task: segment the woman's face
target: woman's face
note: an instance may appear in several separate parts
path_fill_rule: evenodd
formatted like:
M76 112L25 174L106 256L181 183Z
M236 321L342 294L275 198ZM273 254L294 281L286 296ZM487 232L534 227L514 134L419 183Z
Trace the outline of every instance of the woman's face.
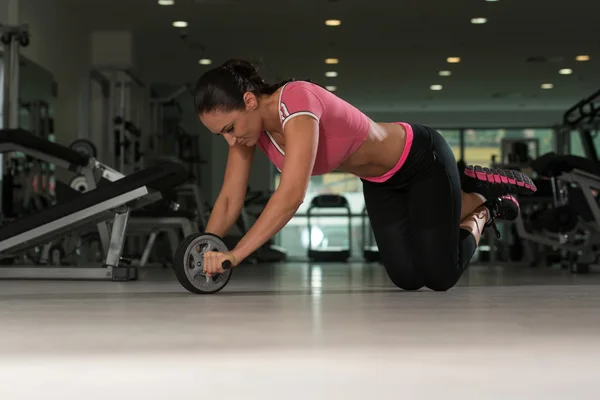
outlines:
M245 108L241 110L225 111L212 111L199 115L200 120L210 131L216 134L223 135L230 146L237 145L235 144L251 147L256 145L263 129L261 116L258 107L258 103L256 97L251 93L246 93L244 97L245 103Z

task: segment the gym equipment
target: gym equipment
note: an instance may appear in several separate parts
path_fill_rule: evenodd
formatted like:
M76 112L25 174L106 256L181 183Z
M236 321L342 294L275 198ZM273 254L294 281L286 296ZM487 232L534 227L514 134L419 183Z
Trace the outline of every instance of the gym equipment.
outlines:
M540 146L538 138L502 138L501 143L501 157L499 161L494 154L492 158L491 168L515 169L520 171L524 169L529 168L532 160L540 156Z
M80 138L90 140L98 145L98 157L125 174L137 171L145 166L144 161L145 150L142 135L148 131L148 112L149 92L144 82L131 69L112 66L95 67L88 73L88 82L81 97L82 105Z
M98 180L103 179L110 181L116 181L124 176L118 172L90 157L84 155L67 147L42 139L23 129L6 129L0 131L0 154L10 152L21 152L28 156L41 160L82 176L85 181L85 186L90 190L96 189ZM108 251L109 241L109 231L105 222L100 222L97 226L105 253ZM79 185L78 189L83 186ZM81 178L78 182L82 182Z
M515 221L518 234L524 240L562 251L564 263L573 272L584 273L589 271L589 266L597 262L600 255L600 210L597 190L600 186L600 164L584 158L570 155L561 156L551 152L532 162L532 166L539 175L549 178L552 192L552 197L550 201L535 202L537 196L533 195L529 203L521 201L521 214ZM541 256L534 254L531 261L535 266Z
M97 156L97 150L95 145L90 141L86 139L77 139L70 144L69 147L70 148L87 157L96 158Z
M594 141L594 137L600 130L600 89L596 92L580 101L567 110L563 115L562 124L557 127L558 150L558 154L563 155L567 155L571 154L571 141L572 135L579 134L584 153L587 159L594 161L599 161L598 154Z
M203 271L204 253L210 251L227 252L228 250L222 239L215 235L206 233L188 235L178 247L173 258L173 269L178 280L184 288L193 293L198 294L210 294L217 293L225 287L231 278L232 273L231 264L228 260L221 265L225 272L211 277L206 276Z
M372 230L369 224L369 220L368 213L365 206L362 213L362 242L363 258L369 262L373 262L380 261L380 253L378 247L374 238Z
M2 83L2 88L0 91L0 103L2 103L4 112L0 121L0 128L16 128L20 126L19 105L19 93L20 59L20 46L24 47L28 46L30 41L28 25L12 26L4 25L0 25L1 40L3 44L2 63L0 70L0 80ZM4 185L4 155L0 154L0 191L3 191ZM6 209L3 205L4 194L0 192L0 212Z
M308 233L308 258L313 261L330 262L347 262L351 254L352 242L351 220L352 216L350 206L347 200L344 196L332 194L326 194L324 195L318 195L313 198L306 212ZM327 213L321 213L315 214L321 217L331 218L340 217L347 218L348 224L347 229L348 233L346 246L332 246L317 248L313 248L312 243L312 228L311 219L314 218L313 210L318 209L325 209L343 209L347 212L345 214Z
M270 192L259 190L253 190L248 186L243 208L237 221L236 225L244 236L252 226L250 219L258 219L263 210L270 198ZM263 245L252 254L249 258L257 262L267 262L265 263L284 262L287 258L287 253L285 249L279 246L275 245L272 238Z
M16 220L0 227L0 258L15 257L27 250L46 243L56 237L77 231L87 225L113 220L110 243L103 268L93 267L60 268L37 266L6 266L0 269L0 278L14 278L27 279L31 278L46 279L56 278L130 280L137 278L137 268L129 265L121 256L129 217L131 210L138 209L161 199L162 193L185 181L187 174L178 164L164 162L129 175L113 182L108 182L92 190L43 210L33 215Z
M200 137L196 134L190 134L183 124L183 108L179 101L179 97L186 97L185 101L191 103L193 98L192 88L188 85L184 85L163 97L156 96L150 99L150 130L151 134L148 138L147 159L153 159L167 157L175 157L186 164L194 180L201 185L201 165L207 162L200 157Z

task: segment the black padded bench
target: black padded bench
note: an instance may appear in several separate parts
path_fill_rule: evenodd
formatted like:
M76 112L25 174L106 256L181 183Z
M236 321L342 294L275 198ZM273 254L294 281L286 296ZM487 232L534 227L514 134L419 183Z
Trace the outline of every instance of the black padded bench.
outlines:
M600 164L592 160L583 157L572 155L559 155L553 152L542 155L542 156L532 162L532 167L538 174L549 177L556 177L563 173L572 171L576 169L586 172L590 174L600 176Z
M53 164L57 164L70 169L87 166L90 161L90 157L84 155L74 150L56 143L40 138L28 131L21 129L5 129L0 131L0 153L19 151L33 157Z
M18 252L47 241L51 237L59 236L92 222L110 219L114 213L114 209L128 204L132 209L141 207L160 198L159 196L148 201L140 201L150 193L152 189L159 192L168 190L184 182L187 178L187 171L177 163L162 162L151 167L134 173L114 182L108 182L100 187L65 202L56 204L29 216L14 221L0 228L0 254L4 256L7 251ZM132 201L139 201L133 206Z

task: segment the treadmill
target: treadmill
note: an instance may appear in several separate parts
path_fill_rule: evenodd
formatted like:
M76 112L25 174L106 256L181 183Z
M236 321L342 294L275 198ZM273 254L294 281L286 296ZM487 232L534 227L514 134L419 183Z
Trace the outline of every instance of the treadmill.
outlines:
M352 227L351 223L352 215L350 206L348 201L343 195L329 194L322 194L314 197L309 206L306 213L307 220L308 242L307 256L310 261L321 262L347 262L351 255L352 243ZM313 247L312 234L313 223L311 219L316 217L329 218L341 218L347 220L347 235L346 244L339 246ZM345 213L313 213L317 209L343 209Z

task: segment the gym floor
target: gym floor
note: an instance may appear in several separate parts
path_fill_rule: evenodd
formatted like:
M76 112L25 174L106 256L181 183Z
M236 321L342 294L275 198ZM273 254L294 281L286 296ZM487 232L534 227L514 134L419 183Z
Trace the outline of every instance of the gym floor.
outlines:
M512 399L600 399L597 367L600 354L600 273L576 276L559 270L472 266L457 287L446 293L400 291L391 285L381 266L364 264L310 265L296 264L245 266L236 269L228 286L220 294L204 296L189 295L175 280L170 270L146 269L137 283L59 281L0 281L0 399L39 399L46 391L65 399L164 399L169 398L254 399L329 399L401 398Z

